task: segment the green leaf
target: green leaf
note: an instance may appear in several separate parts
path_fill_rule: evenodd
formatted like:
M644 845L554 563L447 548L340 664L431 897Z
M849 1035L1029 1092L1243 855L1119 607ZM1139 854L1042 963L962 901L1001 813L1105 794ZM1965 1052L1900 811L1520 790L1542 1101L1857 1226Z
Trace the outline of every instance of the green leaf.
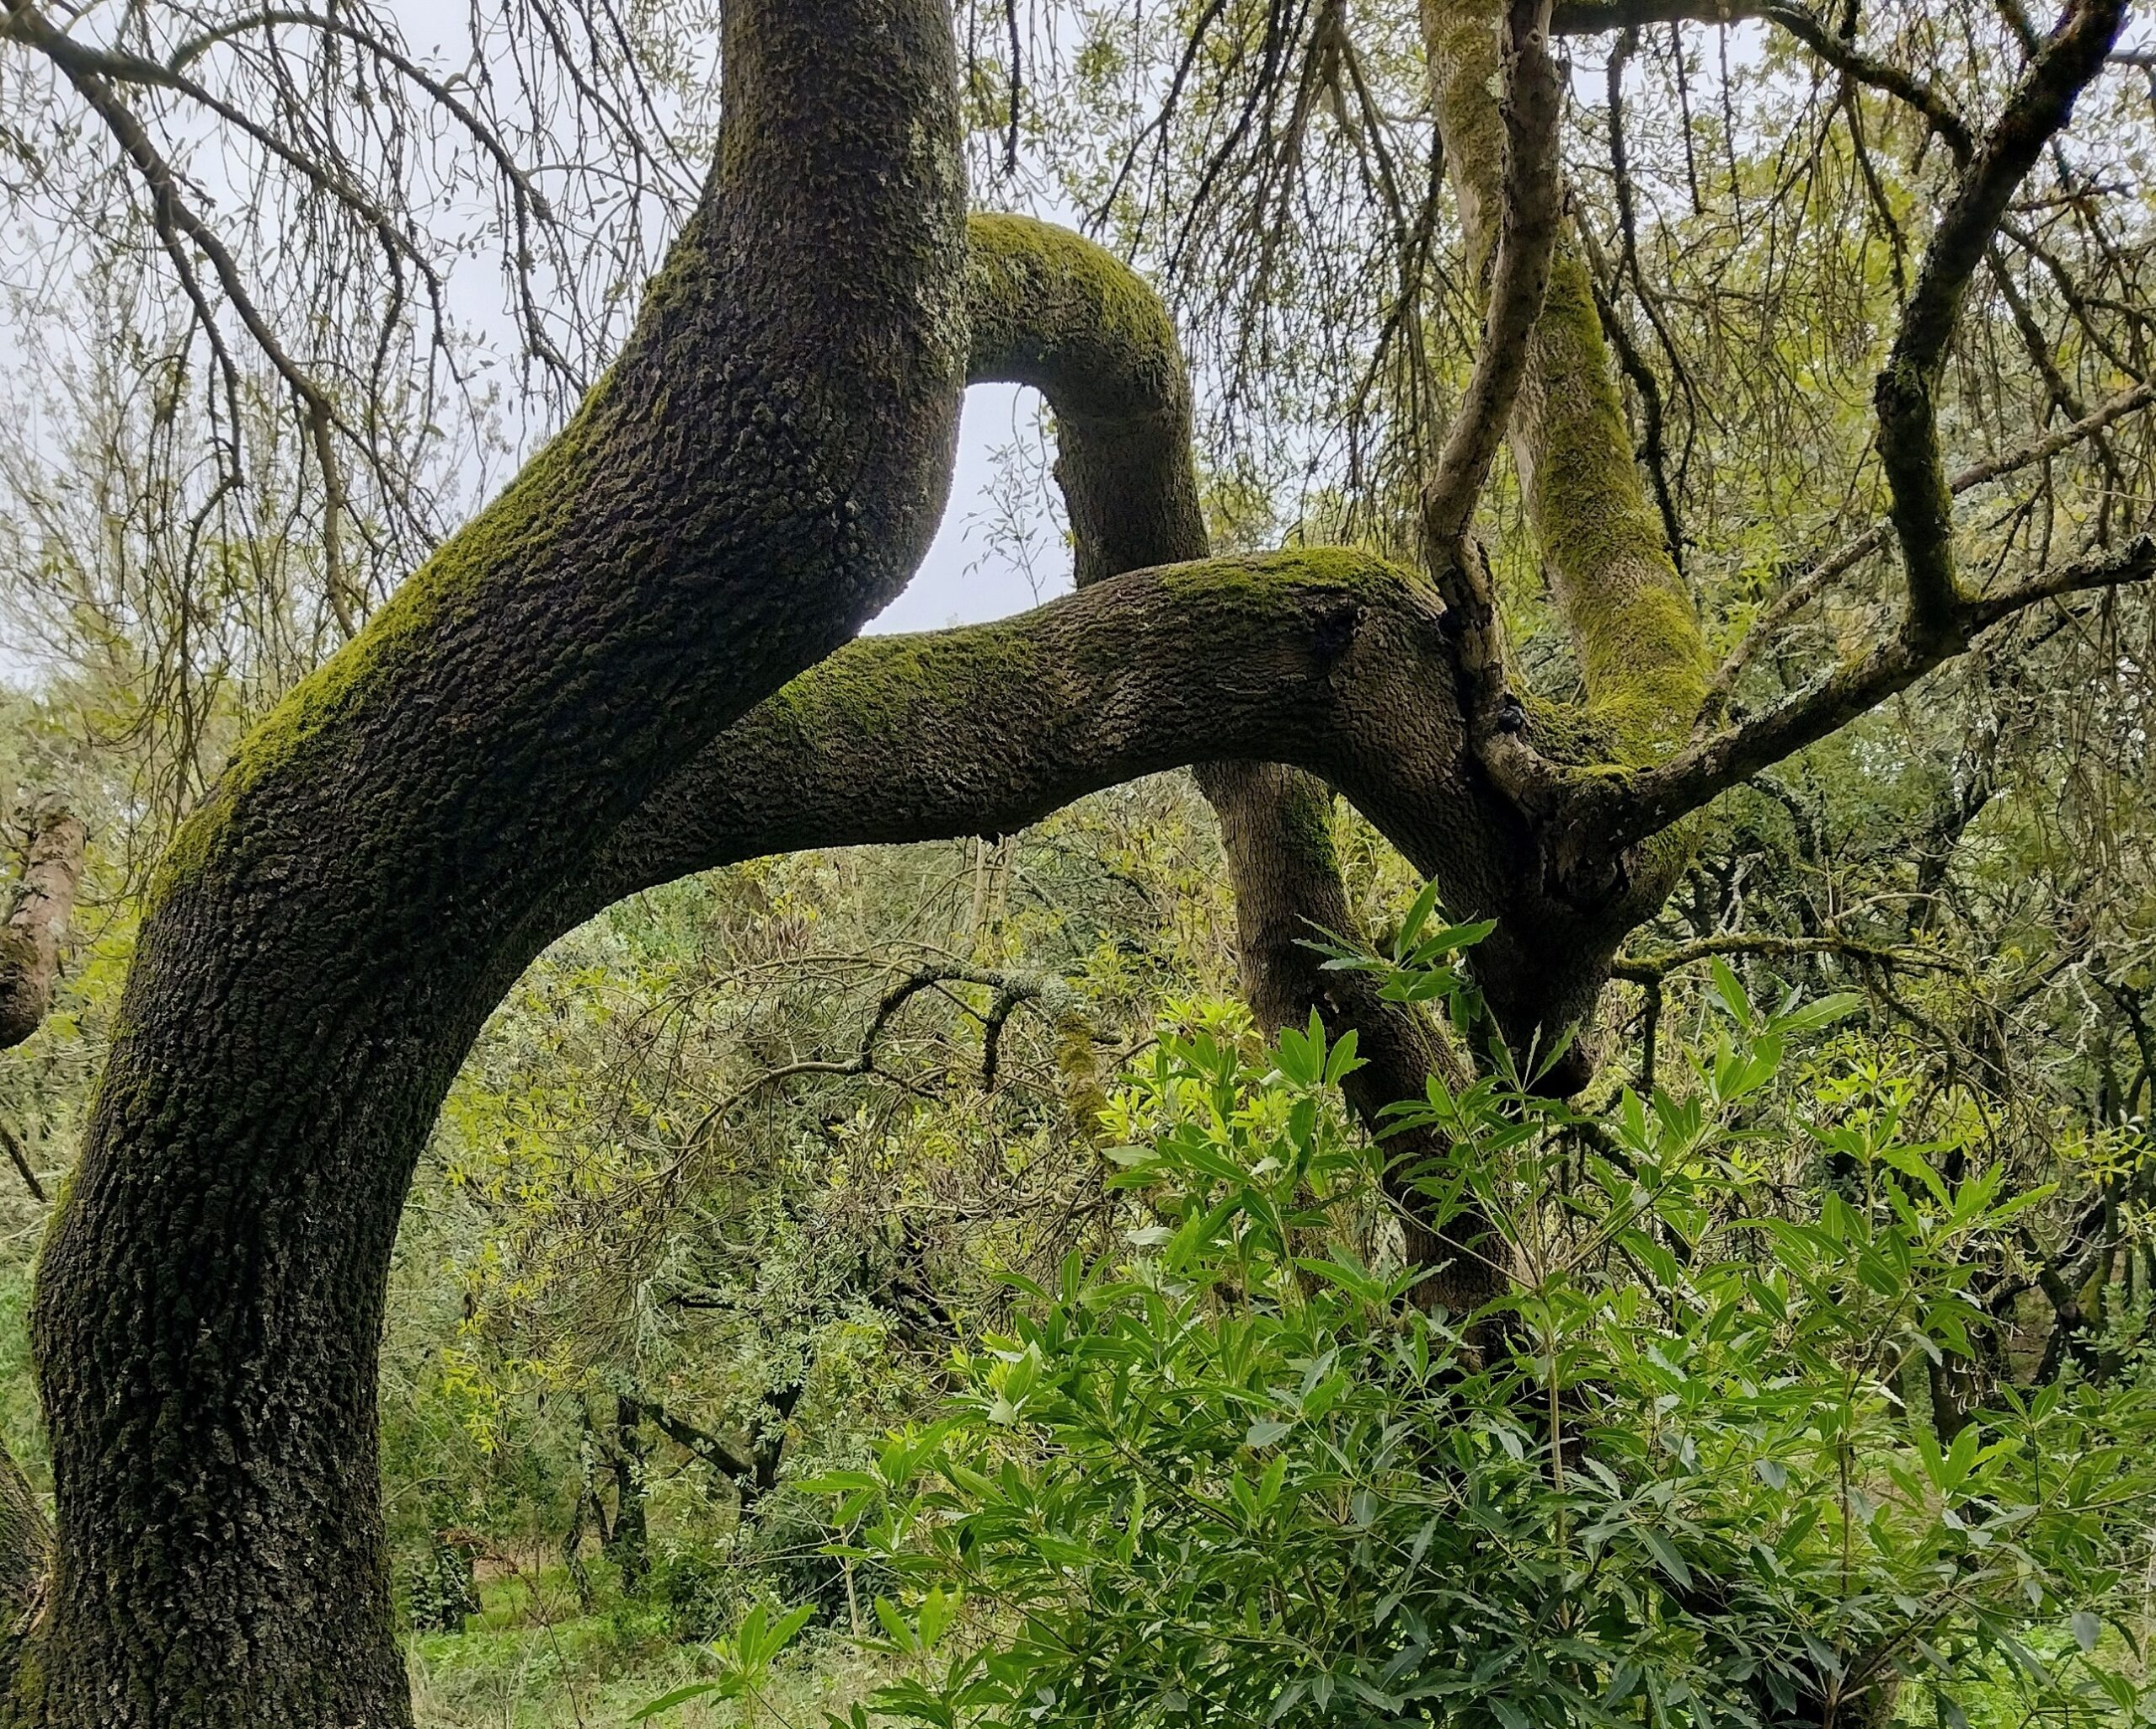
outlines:
M1433 880L1425 883L1406 915L1392 946L1395 960L1403 960L1413 951L1421 931L1437 905L1440 886Z
M758 1666L768 1663L771 1659L783 1651L814 1614L815 1607L813 1604L802 1604L791 1609L765 1633L751 1660ZM751 1657L745 1644L742 1652L745 1660Z
M1784 1035L1816 1031L1838 1023L1866 1007L1865 997L1856 992L1833 993L1806 1004L1789 1012L1772 1017L1769 1023L1769 1031Z
M1262 1448L1277 1442L1292 1431L1292 1423L1278 1420L1265 1419L1251 1422L1246 1433L1245 1445L1253 1448Z
M1749 1027L1753 1021L1753 1010L1748 996L1737 976L1724 959L1717 956L1712 961L1710 969L1713 987L1721 1006L1739 1028Z
M1653 1527L1646 1527L1641 1531L1641 1537L1659 1566L1677 1584L1680 1589L1690 1590L1693 1582L1692 1576L1684 1557L1663 1532Z
M632 1714L628 1721L641 1722L690 1700L707 1696L721 1691L721 1684L714 1682L700 1682L680 1688L648 1704Z

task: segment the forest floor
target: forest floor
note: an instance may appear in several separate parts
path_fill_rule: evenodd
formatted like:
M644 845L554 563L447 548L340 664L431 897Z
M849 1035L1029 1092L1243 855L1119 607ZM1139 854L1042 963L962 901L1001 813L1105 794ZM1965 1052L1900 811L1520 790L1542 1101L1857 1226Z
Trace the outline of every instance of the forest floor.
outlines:
M482 1609L459 1633L414 1635L408 1649L418 1729L626 1729L646 1707L670 1692L717 1673L705 1646L676 1642L655 1619L621 1601L591 1613L579 1613L567 1572L555 1568L540 1580L536 1598L520 1579L488 1580L481 1588ZM811 1630L773 1668L770 1686L756 1700L691 1700L644 1720L672 1729L823 1729L826 1712L842 1717L889 1678L841 1639ZM2025 1729L2025 1710L2015 1689L2003 1684L1995 1692L1978 1688L1961 1695L1970 1729ZM1895 1729L1934 1729L1940 1720L1929 1689L1917 1684L1902 1688L1893 1720Z
M620 1600L581 1613L566 1571L553 1568L540 1578L536 1593L523 1579L498 1578L482 1582L480 1613L467 1618L462 1632L415 1634L408 1647L415 1716L420 1729L617 1729L659 1698L718 1672L706 1646L677 1641L659 1616ZM647 1721L675 1729L820 1729L826 1711L843 1716L886 1678L841 1641L811 1630L775 1667L770 1685L757 1702L690 1700Z

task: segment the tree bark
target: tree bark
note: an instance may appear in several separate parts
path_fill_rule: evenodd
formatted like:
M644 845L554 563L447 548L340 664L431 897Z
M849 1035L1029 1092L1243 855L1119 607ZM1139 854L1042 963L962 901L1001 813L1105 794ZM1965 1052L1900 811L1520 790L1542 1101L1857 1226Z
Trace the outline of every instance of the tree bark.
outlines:
M1636 462L1587 269L1566 219L1561 223L1543 300L1525 347L1524 371L1508 421L1508 444L1538 551L1580 663L1592 717L1604 723L1627 758L1649 760L1684 736L1700 711L1708 680L1708 659L1689 593L1677 569ZM1503 0L1424 0L1422 21L1445 161L1462 215L1471 267L1480 271L1497 244L1506 162L1505 130L1498 98Z
M1042 391L1057 415L1057 472L1075 541L1075 581L1081 589L1122 572L1205 558L1210 551L1195 470L1188 376L1166 307L1128 265L1078 237L1022 218L975 218L969 298L975 329L970 379L1022 382ZM1333 1038L1353 1028L1365 1065L1349 1081L1350 1099L1374 1133L1386 1106L1422 1095L1433 1069L1460 1079L1464 1065L1426 1014L1382 1001L1365 975L1327 974L1306 944L1321 932L1358 936L1331 837L1331 789L1305 769L1248 760L1198 759L1195 776L1218 819L1235 898L1243 991L1259 1024L1274 1031L1321 1012ZM1465 1241L1447 1241L1429 1231L1405 1181L1414 1166L1438 1150L1406 1135L1391 1145L1412 1257L1434 1269L1421 1295L1462 1313L1496 1293L1486 1225L1469 1220ZM1412 727L1416 706L1410 697L1398 720ZM1440 675L1429 693L1449 692L1450 678Z
M1477 787L1460 750L1460 701L1433 597L1403 573L1340 550L1125 574L1204 557L1207 544L1193 457L1187 378L1169 317L1149 286L1118 259L1075 235L1023 217L976 216L970 226L971 382L1014 381L1041 389L1057 414L1057 471L1074 531L1078 598L1006 623L944 636L855 643L728 734L609 845L578 909L594 908L648 878L787 846L1014 830L1082 792L1149 770L1191 762L1218 816L1235 899L1244 991L1261 1025L1301 1024L1316 1007L1335 1037L1353 1027L1366 1065L1350 1081L1352 1101L1375 1131L1385 1106L1420 1095L1433 1068L1460 1080L1464 1066L1427 1015L1383 1001L1364 975L1325 973L1306 943L1321 931L1349 933L1355 926L1331 841L1331 791L1308 766L1362 791L1365 807L1416 862L1474 905L1489 905L1518 861L1503 846L1518 825ZM1502 1285L1486 1225L1463 1218L1449 1240L1432 1234L1408 1187L1415 1166L1439 1150L1427 1137L1399 1136L1390 1145L1412 1257L1433 1269L1419 1295L1464 1314ZM1236 759L1237 746L1253 751L1290 744L1305 768Z
M397 1726L410 1721L377 1505L376 1360L389 1251L416 1153L472 1037L546 931L531 920L606 834L721 728L840 643L899 590L933 531L947 483L964 360L963 191L950 17L941 0L737 0L725 12L725 115L716 169L616 363L561 436L248 740L159 869L72 1191L45 1251L32 1323L54 1449L60 1543L45 1667L46 1721L56 1726Z
M604 1545L604 1554L616 1565L621 1589L628 1595L638 1593L649 1570L648 1529L646 1501L647 1449L640 1430L643 1411L639 1402L624 1395L616 1398L610 1465L616 1485L616 1513Z

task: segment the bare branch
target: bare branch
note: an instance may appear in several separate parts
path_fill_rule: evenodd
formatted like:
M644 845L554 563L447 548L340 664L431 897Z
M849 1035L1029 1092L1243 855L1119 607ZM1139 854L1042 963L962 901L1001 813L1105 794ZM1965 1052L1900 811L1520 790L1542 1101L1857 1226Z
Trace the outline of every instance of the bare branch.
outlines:
M1659 831L1720 793L1857 718L1964 650L1981 632L2032 606L2074 592L2146 582L2156 571L2156 538L2144 533L2116 550L2094 552L1995 595L1972 600L1957 597L1944 619L1922 632L1903 631L1858 659L1849 661L1772 707L1604 792L1579 787L1582 820L1604 821L1619 840L1635 840Z
M1957 163L1966 165L1974 152L1975 142L1967 123L1935 87L1903 69L1861 51L1850 40L1831 30L1801 6L1770 0L1758 8L1758 15L1774 23L1849 78L1897 99L1919 113L1952 153Z
M1561 91L1547 49L1550 0L1509 0L1505 16L1506 157L1502 226L1492 267L1482 334L1472 375L1426 492L1422 507L1423 534L1428 555L1438 570L1472 568L1459 544L1466 531L1529 366L1529 336L1542 308L1562 211L1555 148Z
M30 1165L25 1152L18 1139L4 1123L0 1123L0 1148L3 1148L29 1193L39 1203L47 1203L49 1198Z
M105 126L143 180L159 228L177 231L207 259L223 293L255 344L289 389L298 406L324 490L323 540L328 598L346 637L357 632L360 616L343 570L341 547L346 488L331 436L336 417L329 398L317 382L288 354L258 306L236 260L220 236L198 216L182 194L179 179L136 115L74 43L36 11L30 0L7 0L11 24L20 38L49 56Z
M1782 625L1828 590L1839 578L1882 549L1892 534L1892 525L1882 520L1849 540L1822 558L1762 610L1749 632L1717 671L1710 694L1709 713L1715 712L1732 690L1738 674L1771 641ZM2121 392L2076 422L2053 430L1961 469L1948 482L1950 494L1957 497L1977 487L2046 461L2105 430L2130 415L2156 403L2156 381L2149 381Z
M2015 189L2051 139L2067 124L2079 90L2099 72L2123 18L2123 0L2080 0L2055 31L1972 161L1932 236L1897 339L1875 390L1881 457L1892 501L1890 515L1901 549L1908 589L1909 618L1904 633L1952 632L1961 596L1956 573L1950 495L1945 478L1933 395L1970 279L1986 254Z
M1620 954L1610 965L1613 977L1643 985L1657 984L1673 972L1719 956L1747 955L1780 958L1812 955L1837 955L1870 966L1954 972L1966 970L1958 961L1925 950L1878 944L1836 935L1801 937L1735 932L1713 936L1649 955Z

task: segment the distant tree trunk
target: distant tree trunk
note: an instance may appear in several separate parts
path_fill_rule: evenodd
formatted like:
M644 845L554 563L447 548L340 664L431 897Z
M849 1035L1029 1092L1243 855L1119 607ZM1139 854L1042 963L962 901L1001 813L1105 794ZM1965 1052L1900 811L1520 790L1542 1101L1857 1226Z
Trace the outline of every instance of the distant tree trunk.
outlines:
M475 1563L479 1541L472 1533L451 1530L431 1533L424 1571L412 1583L411 1619L415 1630L454 1634L462 1631L467 1617L479 1611Z
M606 1536L604 1552L616 1566L622 1591L632 1595L640 1589L649 1567L648 1519L646 1505L648 1449L642 1438L642 1409L635 1401L624 1397L617 1399L611 1448L611 1468L616 1487L616 1510L611 1527Z
M44 1665L54 1729L393 1729L411 1721L379 1509L376 1364L390 1251L414 1160L455 1071L491 1007L552 931L532 922L561 881L662 780L728 723L844 641L900 590L936 528L950 473L963 367L963 195L951 18L944 0L734 0L725 8L723 133L707 189L646 297L629 344L563 434L249 738L157 871L77 1173L45 1255L32 1322L53 1443L60 1542Z
M35 1706L38 1645L50 1582L53 1530L35 1494L9 1454L0 1449L0 1723L11 1723Z
M766 1391L763 1401L769 1417L752 1438L751 1474L738 1481L739 1497L739 1518L744 1525L750 1524L760 1501L777 1486L788 1440L787 1427L805 1389L805 1381L798 1379Z
M46 808L37 814L16 905L0 927L0 1050L26 1041L49 1012L58 973L60 947L77 894L84 859L86 830L81 820L61 808Z

